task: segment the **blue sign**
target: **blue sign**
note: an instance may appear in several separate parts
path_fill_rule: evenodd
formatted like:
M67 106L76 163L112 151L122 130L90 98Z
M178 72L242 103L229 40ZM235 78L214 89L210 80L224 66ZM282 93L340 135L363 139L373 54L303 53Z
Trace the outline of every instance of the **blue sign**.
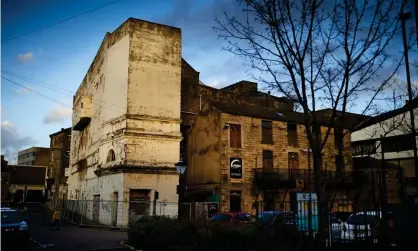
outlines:
M309 231L309 201L311 202L311 206L310 206L312 214L312 230L317 232L318 228L318 214L317 199L317 195L314 193L296 193L296 206L297 214L296 212L297 223L296 221L298 231Z

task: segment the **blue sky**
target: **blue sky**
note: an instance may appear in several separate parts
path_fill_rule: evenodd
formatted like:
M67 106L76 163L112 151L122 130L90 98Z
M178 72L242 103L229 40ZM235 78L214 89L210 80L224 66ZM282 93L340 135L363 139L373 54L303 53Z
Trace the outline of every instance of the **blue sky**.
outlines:
M2 69L28 78L50 88L46 88L3 72L2 76L68 105L72 105L72 95L67 90L74 93L77 89L90 65L106 32L111 32L127 19L133 17L175 26L182 28L183 42L183 57L197 70L201 72L201 79L204 83L214 86L223 86L248 78L240 60L222 49L224 41L218 40L212 29L214 18L232 7L235 1L227 0L204 0L200 1L186 0L166 0L162 1L144 0L121 0L113 4L46 29L2 43L1 57ZM60 105L2 79L1 84L2 152L14 156L17 151L32 145L48 147L50 134L71 125L71 109ZM15 0L2 1L2 24L1 41L57 22L113 1L114 0ZM49 85L58 86L58 91L51 90Z
M215 24L214 18L222 15L224 11L233 15L241 11L236 6L235 0L120 0L108 6L62 23L1 44L1 69L29 78L45 85L59 86L59 91L49 89L3 72L2 76L7 78L72 107L72 95L78 88L100 45L106 32L112 32L129 17L133 17L182 28L183 48L183 56L200 74L201 81L210 86L221 87L245 79L252 80L247 74L241 60L222 49L225 44L212 29ZM71 109L60 105L2 79L1 84L2 153L14 157L18 150L31 146L49 146L49 135L63 128L71 126ZM115 0L3 0L1 7L1 41L43 27L114 1Z

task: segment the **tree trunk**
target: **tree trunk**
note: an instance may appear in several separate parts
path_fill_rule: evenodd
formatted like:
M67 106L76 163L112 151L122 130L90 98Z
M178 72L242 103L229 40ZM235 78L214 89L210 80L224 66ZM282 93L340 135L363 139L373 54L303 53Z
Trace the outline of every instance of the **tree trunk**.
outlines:
M326 240L328 236L329 216L328 199L328 195L325 188L323 189L324 182L326 181L326 176L323 175L322 168L322 155L320 151L318 153L314 152L314 166L315 184L315 188L317 196L318 204L318 220L319 218L318 227L318 233L316 237L316 242L320 247L324 247Z

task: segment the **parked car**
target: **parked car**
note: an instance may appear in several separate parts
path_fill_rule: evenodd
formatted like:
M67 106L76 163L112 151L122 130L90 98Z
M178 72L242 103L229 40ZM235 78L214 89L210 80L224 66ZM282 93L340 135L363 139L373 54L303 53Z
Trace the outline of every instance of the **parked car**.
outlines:
M216 214L211 217L211 221L215 222L232 223L249 223L252 219L251 215L247 213L243 212L236 213L232 212L224 212L226 213L222 213Z
M339 241L340 240L343 227L343 222L344 224L352 213L350 212L344 212L338 211L331 214L330 222L331 230L331 238L333 242Z
M374 229L376 221L380 219L382 215L381 211L373 210L368 210L366 211L361 211L353 214L349 216L346 222L344 222L342 226L341 239L342 242L350 242L360 240L365 240L369 237L371 237L376 234Z
M288 225L293 225L295 221L294 214L292 211L263 211L258 214L258 218L262 224L269 224L273 222L278 216L283 216L284 218L284 223Z
M5 245L22 246L27 247L30 241L29 229L28 224L28 220L24 218L20 212L14 209L8 208L1 208L1 218L2 240L2 246Z

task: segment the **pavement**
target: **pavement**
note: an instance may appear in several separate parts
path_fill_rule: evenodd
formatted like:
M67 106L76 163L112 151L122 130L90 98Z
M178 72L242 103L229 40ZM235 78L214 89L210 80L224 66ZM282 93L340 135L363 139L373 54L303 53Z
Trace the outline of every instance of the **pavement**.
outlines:
M44 206L39 203L34 203L32 204L28 204L28 211L26 212L32 240L31 246L28 250L37 250L42 249L66 251L103 250L118 250L120 251L131 250L120 243L127 240L127 233L122 231L104 229L86 228L82 228L76 225L73 225L63 220L61 222L59 231L49 225L50 215Z

